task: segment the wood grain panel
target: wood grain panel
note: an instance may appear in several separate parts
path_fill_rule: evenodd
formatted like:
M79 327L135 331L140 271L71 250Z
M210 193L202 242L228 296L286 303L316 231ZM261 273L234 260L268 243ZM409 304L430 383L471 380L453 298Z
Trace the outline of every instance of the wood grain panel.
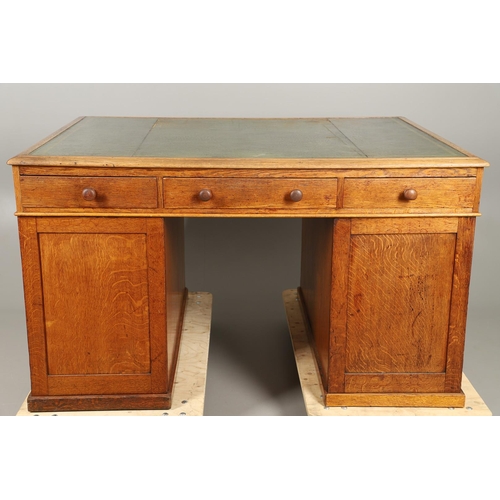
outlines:
M35 175L37 176L22 176L20 180L21 196L21 204L26 208L82 208L86 209L127 208L157 208L158 204L157 193L157 178L137 177L79 177L45 176ZM90 187L96 191L96 198L92 201L87 201L83 198L82 191Z
M100 234L111 233L129 234L134 233L146 233L147 229L147 219L141 218L129 218L125 219L117 217L95 218L57 217L43 217L37 219L37 231L40 233L67 233L69 234L76 233Z
M403 211L410 211L414 209L426 209L435 212L441 209L472 210L475 198L476 179L472 178L420 178L416 179L400 178L392 179L345 179L343 208L369 209L386 208L393 208ZM415 200L404 200L403 193L405 189L416 189L418 196Z
M482 168L478 168L477 170L476 185L476 189L474 198L474 202L473 211L475 212L479 212L480 201L481 197L481 192L483 179L484 169Z
M165 237L163 219L147 219L146 223L147 231L146 253L147 257L147 274L149 298L149 326L151 358L151 391L155 393L166 393L168 384L167 349L166 294L164 239Z
M13 181L15 194L16 204L16 212L18 212L22 211L21 198L20 176L19 167L14 166L12 167Z
M414 233L418 234L429 233L456 233L458 229L458 218L449 217L443 218L417 217L419 218L382 218L378 219L372 218L365 218L353 219L351 225L351 234L410 234Z
M388 372L440 373L445 371L446 362L449 312L456 236L452 234L404 234L400 235L356 235L352 237L349 275L347 353L346 371L353 373Z
M49 374L74 374L150 373L150 359L148 286L146 251L146 236L142 234L47 234L39 234L41 266L44 292L46 336Z
M390 373L382 374L345 374L345 393L406 393L410 392L427 393L434 393L445 392L445 374L413 373L398 374Z
M270 179L208 178L165 178L163 182L164 190L164 207L176 209L181 208L196 208L202 211L206 209L235 208L260 208L264 209L285 208L300 210L306 208L335 208L337 196L337 179L316 180L312 179ZM208 201L202 201L198 199L198 194L203 189L209 189L212 193L212 198ZM294 203L290 198L290 192L296 189L302 190L303 196L302 200Z
M345 177L341 177L339 179L338 177L338 182L337 186L338 186L337 190L337 194L336 207L340 209L343 208L344 190Z
M49 375L48 380L49 396L79 395L97 395L128 394L143 394L151 392L151 375L120 374L117 375Z
M171 403L171 398L170 394L134 394L102 395L83 395L75 396L67 395L63 397L59 396L46 396L40 397L30 394L27 399L27 407L30 412L77 411L134 410L154 409L163 410L170 409Z
M31 383L31 392L34 396L48 394L47 367L47 355L45 341L45 331L44 306L40 266L39 249L37 234L37 220L33 218L18 218L18 223L22 264L28 346L30 354L29 358Z
M461 391L458 393L391 393L387 394L381 393L373 393L325 394L325 406L343 406L354 407L358 406L365 407L424 407L436 408L443 407L463 407L465 402L465 394Z
M41 156L19 155L6 162L10 165L23 166L86 168L94 167L115 168L145 168L149 169L153 167L182 170L187 169L285 169L319 169L323 170L340 169L369 169L373 168L394 169L446 169L488 167L489 163L479 157L391 158L243 158L175 158L153 157L81 156Z
M303 178L362 177L369 178L414 177L475 177L481 169L464 167L460 168L427 168L423 169L409 168L385 168L382 163L379 168L370 168L350 170L337 167L331 170L325 169L306 168L302 166L285 169L276 169L250 168L246 169L218 168L205 169L201 168L158 168L152 163L147 167L136 168L132 167L101 167L97 168L44 166L26 166L18 167L21 175L35 175L104 177L137 177L152 176L161 178L166 177L185 177L189 178L198 177L208 178L206 177L273 178L299 179Z
M350 256L351 220L347 219L338 219L334 222L333 245L332 282L332 289L330 297L330 320L329 369L328 392L343 392L345 387L344 382L344 377L346 362L347 325L349 277L348 273Z
M461 386L465 340L469 290L471 268L472 264L473 244L476 218L460 218L456 244L455 265L453 271L453 283L451 299L451 308L449 320L448 356L445 387L448 392L458 392Z
M185 285L184 235L184 218L167 218L162 221L164 225L164 247L166 278L166 297L167 345L167 360L169 387L169 391L174 380L185 308L188 290Z
M333 235L333 219L303 219L302 228L302 245L300 291L301 303L308 319L314 339L314 343L322 379L326 386L328 378L330 331L330 311L332 251Z

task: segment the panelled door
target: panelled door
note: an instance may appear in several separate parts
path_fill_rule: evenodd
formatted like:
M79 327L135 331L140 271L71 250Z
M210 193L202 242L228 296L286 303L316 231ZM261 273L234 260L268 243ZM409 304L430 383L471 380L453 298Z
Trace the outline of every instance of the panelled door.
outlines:
M338 219L334 221L333 239L332 286L332 306L330 314L330 349L328 376L328 393L427 393L460 392L470 267L475 219L471 217L425 218L368 218Z
M32 387L31 396L45 396L166 393L168 381L165 288L164 223L162 219L131 218L20 217L19 222L28 326Z

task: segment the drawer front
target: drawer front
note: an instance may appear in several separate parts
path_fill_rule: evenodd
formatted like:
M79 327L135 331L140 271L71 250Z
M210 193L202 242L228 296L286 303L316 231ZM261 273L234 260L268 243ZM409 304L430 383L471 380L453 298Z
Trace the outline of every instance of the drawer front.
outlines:
M21 202L24 208L90 208L94 209L105 208L127 208L131 209L138 208L157 208L157 182L155 177L73 177L51 176L21 176L20 182L21 190Z
M349 178L345 179L343 205L346 209L395 209L402 212L410 212L415 209L424 209L428 211L439 211L443 209L459 211L472 211L475 196L476 178L405 178L383 179L357 179Z
M278 210L283 209L294 210L335 208L337 196L337 180L329 178L325 179L275 179L251 178L247 179L227 178L164 178L163 182L164 194L164 207L172 209L176 208L205 210L218 209L236 209L241 208Z

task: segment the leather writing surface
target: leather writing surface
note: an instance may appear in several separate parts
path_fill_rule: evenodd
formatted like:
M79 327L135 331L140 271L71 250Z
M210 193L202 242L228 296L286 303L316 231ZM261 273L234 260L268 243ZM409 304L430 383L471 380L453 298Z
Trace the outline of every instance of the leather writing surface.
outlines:
M288 158L359 157L363 156L344 135L340 133L325 120L230 119L159 119L135 155L140 156L176 157L249 158Z
M443 143L399 118L366 118L362 119L350 118L330 119L330 122L368 157L372 158L389 157L464 157L463 153Z
M281 119L172 118L110 117L86 117L32 152L32 156L147 157L174 158L340 158L449 157L466 156L460 152L398 118Z
M158 119L154 118L131 118L109 117L87 117L35 150L30 154L39 156L132 156Z

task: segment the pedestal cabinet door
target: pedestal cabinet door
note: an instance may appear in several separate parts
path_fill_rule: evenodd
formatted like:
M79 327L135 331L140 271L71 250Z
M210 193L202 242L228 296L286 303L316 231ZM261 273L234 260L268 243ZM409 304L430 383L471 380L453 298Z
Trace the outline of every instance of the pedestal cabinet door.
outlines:
M436 393L460 391L465 329L465 323L474 222L473 218L382 219L335 220L333 234L332 304L341 304L331 310L330 360L328 378L328 392L365 393Z
M73 218L40 218L19 219L23 262L32 384L31 396L103 395L167 393L170 378L168 364L169 352L175 349L176 339L173 335L173 345L167 345L165 245L165 228L163 219Z

